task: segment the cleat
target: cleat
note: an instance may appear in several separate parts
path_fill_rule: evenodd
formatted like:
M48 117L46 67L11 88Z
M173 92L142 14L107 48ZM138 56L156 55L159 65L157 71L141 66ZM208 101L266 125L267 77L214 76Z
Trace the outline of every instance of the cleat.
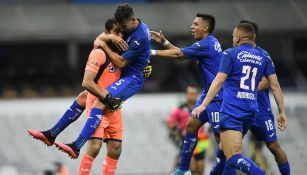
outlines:
M61 151L68 154L72 159L77 159L79 155L80 150L75 147L74 143L66 144L56 141L54 143L57 148Z
M32 129L28 129L28 132L34 139L42 141L42 142L48 146L52 146L55 140L56 139L51 136L49 131L37 131Z
M181 170L178 168L177 168L169 175L191 175L191 174L190 170L186 171Z

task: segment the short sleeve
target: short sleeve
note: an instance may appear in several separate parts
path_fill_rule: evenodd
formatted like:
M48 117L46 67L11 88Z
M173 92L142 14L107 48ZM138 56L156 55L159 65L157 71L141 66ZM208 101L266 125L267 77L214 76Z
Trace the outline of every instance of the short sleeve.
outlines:
M209 47L206 43L197 42L195 43L189 47L183 48L181 48L181 52L183 53L184 57L188 59L192 59L196 58L200 55L205 56L203 55L208 55Z
M230 49L229 49L225 51L224 50L222 58L220 62L219 68L219 72L222 72L228 74L231 72L232 68L232 53Z
M267 77L273 74L276 74L275 69L275 67L271 58L268 56L267 59L266 63L267 62L266 70L264 72L266 77L267 75Z
M130 62L131 61L138 57L139 57L139 56L142 52L144 45L144 43L139 39L132 39L130 42L128 50L123 53L122 56L122 57Z
M102 65L104 64L106 60L106 56L103 50L99 49L93 49L90 54L88 58L88 61L87 61L85 70L90 71L96 73L98 73L99 70Z

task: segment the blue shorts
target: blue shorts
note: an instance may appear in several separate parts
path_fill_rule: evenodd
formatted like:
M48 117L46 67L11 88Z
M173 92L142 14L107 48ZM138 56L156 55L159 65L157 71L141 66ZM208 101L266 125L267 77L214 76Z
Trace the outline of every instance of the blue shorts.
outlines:
M112 84L106 88L109 93L114 97L122 99L124 101L126 100L138 92L142 87L144 83L144 79L134 78L136 77L130 76L125 76L127 77L123 77Z
M219 133L219 129L220 125L219 126L220 118L220 111L219 113L222 103L222 101L212 101L207 107L205 111L201 113L198 119L200 121L203 123L209 122L213 130L214 134L218 134ZM199 106L202 102L205 97L203 94L198 100L194 107L195 108Z
M227 114L221 112L220 119L220 129L233 130L240 131L244 136L250 128L253 123L253 122L255 118L254 114L252 114L249 116L244 117L240 118L238 118L234 116Z
M252 125L250 129L252 133L257 139L257 140L266 142L268 143L277 141L277 137L275 125L274 118L275 117L271 114L268 115L256 116L256 118Z

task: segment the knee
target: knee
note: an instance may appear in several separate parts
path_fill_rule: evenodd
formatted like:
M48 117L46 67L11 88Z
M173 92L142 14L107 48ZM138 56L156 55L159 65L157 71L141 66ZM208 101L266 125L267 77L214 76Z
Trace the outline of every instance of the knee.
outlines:
M89 146L87 150L87 154L94 158L98 155L102 145L101 141L99 142L89 142Z
M121 151L122 149L121 144L112 144L112 146L109 146L107 152L108 150L108 156L114 159L118 159L120 157Z
M84 91L80 93L76 98L77 103L81 106L85 106L86 105L87 91Z
M198 129L196 124L194 124L196 123L192 121L194 120L190 120L187 122L186 129L187 133L194 133L198 132Z

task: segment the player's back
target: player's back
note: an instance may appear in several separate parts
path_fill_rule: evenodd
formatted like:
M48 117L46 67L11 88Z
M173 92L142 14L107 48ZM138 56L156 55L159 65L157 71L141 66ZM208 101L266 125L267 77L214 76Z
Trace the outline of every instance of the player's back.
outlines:
M114 82L120 79L121 74L121 70L114 67L113 65L106 56L104 51L100 49L96 48L91 51L91 52L87 61L85 70L90 71L97 73L97 74L94 81L96 82L101 90L103 90ZM97 97L93 95L90 93L88 93L86 103L86 108L87 116L88 116L93 104L97 98Z
M127 36L126 35L126 40L129 46L128 50L122 54L123 57L128 60L129 64L125 66L122 70L123 77L124 76L133 76L134 78L138 78L144 80L143 75L142 73L144 68L147 64L150 56L150 45L151 47L150 39L149 30L146 24L142 22L139 19L139 26L131 33Z
M269 62L265 55L253 46L249 44L241 44L240 46L228 49L224 52L224 56L223 61L229 61L230 68L224 73L228 73L228 77L224 84L224 97L221 112L229 114L237 117L249 115L252 113L254 114L258 109L257 96L257 90L258 84L263 74L268 75L273 71L268 69Z

